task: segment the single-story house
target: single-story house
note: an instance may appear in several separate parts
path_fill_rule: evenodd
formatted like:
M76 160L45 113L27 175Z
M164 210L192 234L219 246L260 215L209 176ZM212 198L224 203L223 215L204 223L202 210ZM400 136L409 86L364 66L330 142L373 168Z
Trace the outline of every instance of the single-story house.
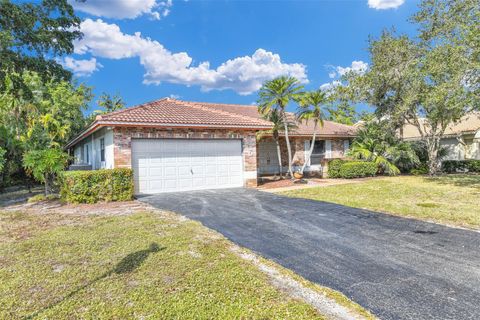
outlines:
M448 126L441 141L441 146L447 149L448 154L444 160L457 160L480 159L480 112L474 112L464 116L458 121ZM407 141L412 141L421 140L421 136L416 126L408 124L403 128L403 139Z
M262 175L276 174L278 170L276 146L271 136L265 135L257 141L257 133L271 128L271 123L263 119L259 114L256 106L182 101L169 98L159 100L99 116L90 126L68 143L66 147L74 158L74 165L83 166L89 169L132 168L134 173L135 193L140 194L247 186L252 187L257 186L257 178ZM301 123L290 133L295 169L308 160L307 172L321 172L324 164L330 159L343 157L356 131L354 127L327 121L317 129L317 137L313 154L310 159L305 159L313 131L313 123ZM286 166L287 155L285 139L281 137L282 160Z

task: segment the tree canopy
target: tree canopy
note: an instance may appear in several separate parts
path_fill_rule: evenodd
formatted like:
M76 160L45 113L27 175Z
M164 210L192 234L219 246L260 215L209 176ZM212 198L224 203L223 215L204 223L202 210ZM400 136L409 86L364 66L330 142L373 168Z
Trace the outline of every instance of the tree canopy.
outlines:
M479 34L479 2L473 1L460 2L445 0L436 1L426 0L421 4L420 10L412 19L419 27L419 39L411 38L405 35L398 35L393 31L386 31L377 39L370 39L369 48L371 63L369 70L363 75L353 74L347 75L349 94L354 100L364 102L376 108L377 117L388 120L392 127L400 129L407 123L416 126L422 138L426 141L429 157L429 170L432 175L439 169L438 153L441 139L448 125L452 124L471 111L480 109L480 62L478 58ZM473 22L465 17L472 17Z
M67 0L44 0L38 3L14 2L3 0L0 3L0 79L4 78L7 73L21 74L25 71L36 71L44 80L54 78L61 80L67 80L71 79L71 73L63 68L55 58L66 54L73 53L73 41L81 36L79 29L80 19L76 16L72 7Z

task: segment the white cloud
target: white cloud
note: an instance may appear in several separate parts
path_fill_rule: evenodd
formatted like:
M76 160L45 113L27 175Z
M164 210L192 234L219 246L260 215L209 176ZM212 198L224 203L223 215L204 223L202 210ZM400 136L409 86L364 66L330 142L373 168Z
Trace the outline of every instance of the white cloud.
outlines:
M77 60L71 57L67 57L62 61L60 62L64 67L69 69L73 71L75 75L80 76L88 76L92 74L93 72L98 70L98 69L103 66L95 60L97 59L93 57L91 59L87 60L88 59L82 60Z
M91 0L81 1L69 0L69 2L75 9L92 15L101 17L122 19L125 18L132 19L147 13L154 19L158 20L168 15L173 4L172 0L159 1L155 0L117 0L113 1L103 0Z
M334 81L327 83L325 83L320 86L320 90L325 91L330 91L339 86L342 85L341 81L337 80L334 80Z
M349 73L353 73L361 75L367 71L368 67L368 63L361 61L353 61L350 66L345 67L339 66L335 66L327 65L327 68L332 69L328 74L330 79L337 79L330 82L322 84L320 87L321 90L329 92L336 88L336 87L344 85L339 78Z
M225 62L215 69L210 68L210 62L202 62L195 66L191 64L193 60L186 52L172 53L157 41L143 37L139 31L132 35L123 33L116 24L108 24L99 19L95 21L87 19L81 23L81 31L85 34L83 38L75 42L75 53L80 54L90 53L94 56L113 59L120 59L138 57L145 68L144 83L149 84L158 84L166 82L190 85L200 85L203 91L231 89L243 95L252 93L260 88L263 82L281 75L292 75L304 83L308 82L305 65L296 63L290 64L283 63L279 55L260 48L256 50L252 56L238 57Z
M334 72L330 72L329 75L330 78L334 78L337 76L343 76L351 72L358 74L364 74L368 68L368 64L366 62L360 61L352 61L351 66L345 67L338 66L336 67Z
M368 6L375 9L379 10L386 9L392 9L397 8L402 5L405 1L406 0L368 0Z

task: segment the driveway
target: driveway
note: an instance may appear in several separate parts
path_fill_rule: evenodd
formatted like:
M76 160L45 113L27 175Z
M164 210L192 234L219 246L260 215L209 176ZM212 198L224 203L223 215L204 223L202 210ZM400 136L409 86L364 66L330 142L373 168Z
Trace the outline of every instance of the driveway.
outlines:
M221 190L163 194L144 197L140 199L156 207L173 211L199 221L206 226L221 233L234 242L250 249L294 271L309 280L339 291L366 308L382 319L480 319L480 233L437 225L329 203L302 199L293 199L274 194L248 189Z

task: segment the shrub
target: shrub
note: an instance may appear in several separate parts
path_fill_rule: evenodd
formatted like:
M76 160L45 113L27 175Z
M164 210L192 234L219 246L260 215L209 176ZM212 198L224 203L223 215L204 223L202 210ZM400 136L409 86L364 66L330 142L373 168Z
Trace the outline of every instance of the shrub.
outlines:
M342 164L340 168L339 174L341 178L354 178L374 176L376 175L378 168L376 164L372 162L364 161L353 161L347 162Z
M428 166L425 164L423 164L416 168L410 170L410 174L415 175L423 175L428 174L429 170L428 171Z
M442 164L442 170L447 173L466 172L480 172L480 160L476 160L470 159L472 160L451 160L443 161Z
M62 174L61 183L61 189L60 194L62 199L70 203L95 203L101 201L125 201L132 200L134 191L133 180L133 173L131 169L107 169L105 170L79 171L67 171Z
M348 162L347 161L339 159L335 159L328 162L328 177L331 178L340 178L340 169L344 163Z
M46 196L43 194L39 194L28 198L27 202L29 203L33 203L45 201L49 201L56 200L59 198L58 195L54 194L50 194Z

